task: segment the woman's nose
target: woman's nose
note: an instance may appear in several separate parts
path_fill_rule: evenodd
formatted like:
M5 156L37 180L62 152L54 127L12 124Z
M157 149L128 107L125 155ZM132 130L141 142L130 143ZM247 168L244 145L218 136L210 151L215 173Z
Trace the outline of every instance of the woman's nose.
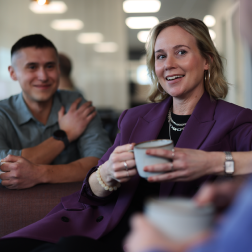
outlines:
M175 58L171 55L167 56L167 57L165 61L165 65L164 63L165 70L169 70L175 68L175 64L176 66L175 62Z

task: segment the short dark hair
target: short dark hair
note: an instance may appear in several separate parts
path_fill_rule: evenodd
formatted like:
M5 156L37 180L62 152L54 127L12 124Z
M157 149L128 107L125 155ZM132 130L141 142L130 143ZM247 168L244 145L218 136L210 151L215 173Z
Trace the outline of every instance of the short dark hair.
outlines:
M31 47L42 48L49 47L54 49L57 55L58 55L57 49L56 48L52 42L42 35L40 34L33 34L31 35L25 36L20 39L12 46L11 51L11 57L18 51L23 48Z

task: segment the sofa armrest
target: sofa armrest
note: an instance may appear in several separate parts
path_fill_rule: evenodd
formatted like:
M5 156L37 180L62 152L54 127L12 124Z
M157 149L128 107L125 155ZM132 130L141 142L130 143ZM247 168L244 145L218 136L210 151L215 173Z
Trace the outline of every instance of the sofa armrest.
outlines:
M0 184L0 237L4 236L10 233L20 229L43 218L48 212L58 204L59 204L62 197L69 195L81 189L82 182L75 183L51 184L40 184L28 189L18 190L11 190L7 189Z

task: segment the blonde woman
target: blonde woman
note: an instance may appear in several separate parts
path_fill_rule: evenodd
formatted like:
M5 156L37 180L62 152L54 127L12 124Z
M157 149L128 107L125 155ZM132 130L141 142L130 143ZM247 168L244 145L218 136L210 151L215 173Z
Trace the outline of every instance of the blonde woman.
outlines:
M134 154L128 151L134 147L132 143L161 138L171 138L177 147L197 149L207 151L251 151L252 131L252 115L251 111L223 101L228 91L228 86L223 76L223 69L220 57L214 46L207 28L202 21L196 19L174 18L162 22L152 29L147 48L147 63L153 82L153 89L150 98L152 103L130 109L123 112L118 122L120 131L113 145L99 162L99 166L92 168L89 172L85 180L81 191L62 199L61 203L55 208L43 219L20 230L6 236L0 243L1 248L12 248L19 243L12 240L19 237L27 238L24 246L31 244L30 239L48 242L55 243L61 238L75 235L80 236L63 239L55 248L52 244L52 249L64 247L64 251L72 251L78 244L82 251L123 251L122 240L129 230L128 223L129 217L137 211L141 211L145 197L158 195L163 196L182 196L189 197L193 196L201 184L208 179L209 169L199 165L188 173L178 175L178 179L193 180L188 182L171 182L169 176L161 179L167 182L159 183L150 183L138 176L135 166ZM183 168L174 162L173 166L168 162L165 167L167 176L174 168L177 172ZM179 153L178 148L171 155L176 158ZM199 160L204 159L203 151L199 155Z

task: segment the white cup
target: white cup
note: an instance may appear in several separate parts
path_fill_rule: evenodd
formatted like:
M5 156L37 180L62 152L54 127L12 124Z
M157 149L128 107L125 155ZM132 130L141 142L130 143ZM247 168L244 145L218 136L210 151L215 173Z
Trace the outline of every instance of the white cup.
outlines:
M149 149L153 149L160 148L164 149L171 150L174 148L173 141L168 139L157 139L159 140L155 140L143 142L135 145L134 148L134 153L136 164L137 169L140 176L144 178L149 178L148 177L164 173L165 172L144 172L143 168L148 165L152 165L162 163L166 163L171 161L169 159L148 155L146 154L146 150Z
M212 205L208 205L201 207L197 206L193 200L184 198L172 198L168 199L149 199L145 205L145 214L150 222L160 230L164 234L168 237L175 240L180 241L185 241L202 232L211 229L213 224L214 214L214 208Z

